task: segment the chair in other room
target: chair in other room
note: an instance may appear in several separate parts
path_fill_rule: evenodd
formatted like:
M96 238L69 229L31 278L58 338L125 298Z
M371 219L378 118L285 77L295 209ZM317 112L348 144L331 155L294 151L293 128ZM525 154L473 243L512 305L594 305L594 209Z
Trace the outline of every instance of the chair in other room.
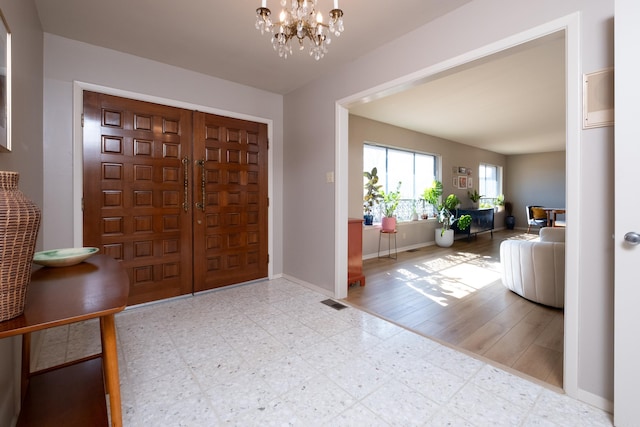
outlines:
M545 210L541 206L533 205L527 205L526 207L528 226L527 233L529 233L532 226L534 226L542 228L547 226L547 215Z

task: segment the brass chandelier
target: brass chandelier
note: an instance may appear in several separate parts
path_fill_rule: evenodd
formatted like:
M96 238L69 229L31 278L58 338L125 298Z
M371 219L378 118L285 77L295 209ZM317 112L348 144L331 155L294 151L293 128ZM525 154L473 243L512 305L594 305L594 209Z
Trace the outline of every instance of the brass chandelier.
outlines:
M267 32L272 33L271 41L274 49L278 52L279 56L286 58L293 53L290 41L295 38L299 42L299 50L304 50L304 39L307 38L311 42L310 55L317 60L321 59L328 50L327 47L331 42L330 34L334 34L337 38L344 31L343 12L338 6L338 0L334 0L334 7L329 13L329 24L324 24L322 14L316 10L317 6L317 0L279 0L282 7L277 23L271 20L271 12L267 5L267 0L262 0L262 5L256 10L257 16L255 27L263 34Z

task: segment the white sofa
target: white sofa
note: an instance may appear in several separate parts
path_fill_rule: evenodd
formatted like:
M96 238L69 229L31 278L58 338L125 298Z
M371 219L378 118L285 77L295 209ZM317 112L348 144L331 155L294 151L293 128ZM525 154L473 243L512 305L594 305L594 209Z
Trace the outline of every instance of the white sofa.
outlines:
M540 229L540 236L538 240L531 241L521 240L506 240L501 243L500 250L500 256L502 267L502 281L505 287L525 298L544 305L560 308L564 307L565 279L565 228L552 228L548 227Z

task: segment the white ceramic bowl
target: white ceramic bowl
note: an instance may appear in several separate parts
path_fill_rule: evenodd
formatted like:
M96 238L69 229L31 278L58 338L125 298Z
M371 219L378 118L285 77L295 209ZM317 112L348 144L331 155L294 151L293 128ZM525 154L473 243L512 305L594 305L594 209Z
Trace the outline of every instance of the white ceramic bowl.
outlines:
M94 247L83 247L81 248L71 248L57 249L38 252L34 254L33 262L40 265L51 267L63 267L78 264L99 251L99 249Z

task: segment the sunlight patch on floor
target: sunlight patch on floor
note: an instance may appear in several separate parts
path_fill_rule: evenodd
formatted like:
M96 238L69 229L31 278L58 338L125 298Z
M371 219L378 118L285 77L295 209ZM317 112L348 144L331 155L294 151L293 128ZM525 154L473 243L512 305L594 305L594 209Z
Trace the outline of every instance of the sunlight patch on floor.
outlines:
M424 290L410 283L406 285L418 293L421 294L427 298L444 307L448 306L447 299L443 297L440 297L433 295L430 294Z
M493 284L501 279L501 264L498 256L481 255L464 251L460 251L455 253L432 259L416 264L408 268L400 268L386 272L387 276L393 276L411 290L443 307L450 305L453 300L460 300L480 290ZM535 234L523 234L511 237L520 240L533 240L539 237Z
M483 257L470 261L470 264L486 269L489 269L499 273L501 272L501 264L499 259L497 260L490 257Z
M501 274L497 271L490 270L473 264L461 264L440 272L444 276L455 280L476 289L481 289L488 285L493 283L501 278Z
M420 276L406 269L397 269L399 270L395 270L406 279L409 280L419 280L425 278L422 276Z
M440 288L444 294L457 299L461 299L465 297L479 289L457 281L455 282L446 282L441 284Z

